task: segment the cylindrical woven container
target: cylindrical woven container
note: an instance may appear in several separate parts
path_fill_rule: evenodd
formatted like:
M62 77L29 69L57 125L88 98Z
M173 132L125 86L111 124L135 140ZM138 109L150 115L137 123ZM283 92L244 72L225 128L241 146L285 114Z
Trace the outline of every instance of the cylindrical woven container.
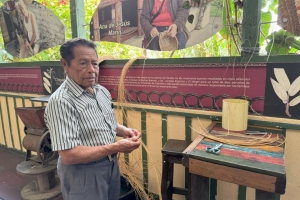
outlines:
M249 104L247 100L237 99L225 99L223 100L222 113L222 127L227 130L236 131L243 131L247 129L248 119L248 106Z

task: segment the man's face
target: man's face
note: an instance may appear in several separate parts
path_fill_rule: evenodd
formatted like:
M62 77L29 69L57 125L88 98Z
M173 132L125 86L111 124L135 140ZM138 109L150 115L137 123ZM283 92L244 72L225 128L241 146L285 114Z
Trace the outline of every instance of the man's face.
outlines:
M98 63L98 58L96 53L94 49L89 47L83 46L78 46L73 49L74 59L71 60L70 64L69 66L65 60L62 57L61 62L69 78L76 82L79 85L84 89L86 89L90 88L97 83L98 79L99 70Z

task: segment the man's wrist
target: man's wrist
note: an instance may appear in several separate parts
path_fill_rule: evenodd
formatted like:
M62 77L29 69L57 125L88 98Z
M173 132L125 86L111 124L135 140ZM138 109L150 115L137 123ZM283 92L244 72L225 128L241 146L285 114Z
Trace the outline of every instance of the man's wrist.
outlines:
M126 127L122 125L119 124L117 130L117 136L121 137L125 137L125 131Z

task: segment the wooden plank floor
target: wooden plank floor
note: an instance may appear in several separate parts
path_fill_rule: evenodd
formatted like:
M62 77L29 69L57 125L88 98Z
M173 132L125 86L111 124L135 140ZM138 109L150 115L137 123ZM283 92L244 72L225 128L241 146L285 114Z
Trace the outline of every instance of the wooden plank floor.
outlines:
M36 177L32 176L24 176L17 173L16 168L17 165L25 160L25 154L18 152L15 150L13 150L0 146L0 200L21 200L20 193L23 187L28 183L36 179ZM56 196L55 200L63 200L63 199L61 195L57 197Z

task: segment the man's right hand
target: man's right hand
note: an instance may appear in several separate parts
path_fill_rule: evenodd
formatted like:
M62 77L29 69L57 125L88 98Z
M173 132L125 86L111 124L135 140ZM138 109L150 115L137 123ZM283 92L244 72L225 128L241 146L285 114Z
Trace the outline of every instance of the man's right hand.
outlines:
M129 153L131 152L140 146L140 141L135 137L131 138L128 138L122 139L117 142L118 144L118 152Z
M152 38L159 35L159 33L156 27L155 27L151 30L150 34Z

